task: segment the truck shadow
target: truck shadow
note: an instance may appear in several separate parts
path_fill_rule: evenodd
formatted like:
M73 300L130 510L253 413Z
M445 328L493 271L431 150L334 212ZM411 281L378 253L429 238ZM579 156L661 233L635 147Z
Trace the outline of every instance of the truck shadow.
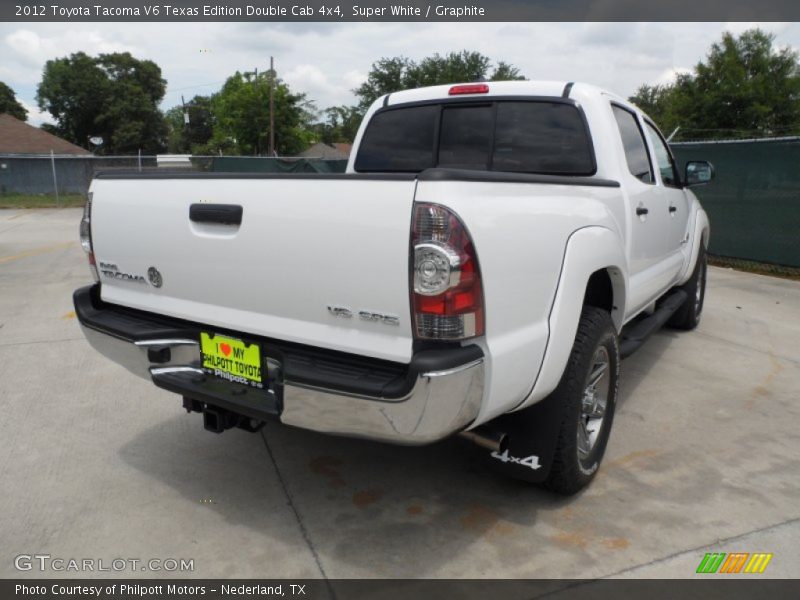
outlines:
M143 432L120 449L122 460L160 483L178 491L194 508L214 511L232 525L248 527L264 545L260 552L279 539L286 544L287 528L299 528L298 518L327 575L334 577L417 577L502 576L520 577L569 576L569 557L593 563L596 549L624 549L627 543L611 529L598 533L592 503L607 494L616 483L603 482L603 469L593 487L569 499L557 496L532 485L505 478L491 470L486 452L457 437L426 447L403 447L329 436L270 423L259 435L233 430L217 436L204 431L198 415L182 415ZM623 362L623 388L620 406L636 403L636 389L673 339L673 334L656 334L645 349ZM201 523L191 530L200 540L221 535ZM239 576L281 576L268 571L269 561L261 563L267 572L242 572ZM301 535L295 535L298 556L310 551ZM632 479L622 488L633 494L639 483ZM541 547L550 547L552 552L540 553Z
M635 402L638 387L646 380L651 370L658 367L658 363L662 360L664 354L669 347L680 339L682 333L668 329L662 329L651 336L637 352L622 361L621 368L620 391L618 402L618 409Z
M528 547L536 540L524 539L521 533L531 530L543 512L558 512L572 501L496 474L485 464L484 453L464 440L452 439L427 447L390 446L362 440L338 438L277 425L267 426L260 435L234 430L218 436L203 431L199 417L178 417L141 433L118 450L123 461L155 480L155 485L167 485L185 497L189 511L213 510L232 525L249 527L269 548L270 540L286 542L287 521L296 519L285 506L291 502L328 575L340 577L421 577L446 574L467 576L471 571L456 565L467 556L499 552L505 562L523 568L529 561L519 544ZM199 542L218 537L222 532L210 530L215 519L202 519L191 528ZM286 576L280 573L252 572L240 576ZM298 540L297 555L308 552L299 536L291 536ZM186 428L190 418L194 427Z

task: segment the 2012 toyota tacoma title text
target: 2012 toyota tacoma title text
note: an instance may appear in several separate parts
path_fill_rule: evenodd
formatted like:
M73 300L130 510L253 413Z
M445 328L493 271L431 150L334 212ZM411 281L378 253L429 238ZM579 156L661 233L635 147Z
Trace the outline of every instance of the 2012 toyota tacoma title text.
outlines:
M620 360L664 324L692 330L703 308L709 221L689 186L708 182L714 174L709 162L689 162L681 176L664 138L650 119L626 101L590 85L552 82L495 82L432 87L392 93L379 99L368 111L358 133L346 173L331 175L144 172L102 173L93 182L81 226L81 239L97 283L74 292L75 309L87 338L94 348L161 388L179 394L187 411L202 413L206 429L217 432L236 427L257 431L268 420L317 431L403 444L427 444L458 433L486 448L491 463L510 474L570 494L591 481L604 454L616 406Z

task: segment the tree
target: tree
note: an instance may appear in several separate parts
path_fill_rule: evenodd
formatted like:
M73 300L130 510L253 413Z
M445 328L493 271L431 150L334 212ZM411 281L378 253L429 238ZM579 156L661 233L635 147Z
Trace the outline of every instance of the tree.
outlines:
M167 136L167 152L174 154L181 154L189 152L189 145L186 133L186 126L184 120L184 112L183 107L179 105L168 109L164 114L168 132Z
M211 107L214 118L213 134L208 143L211 150L226 153L253 155L267 154L269 134L269 93L272 75L268 72L257 73L237 73L229 77L221 89L211 100ZM274 102L275 108L275 141L277 154L287 156L294 155L305 149L314 137L311 128L314 107L306 98L305 94L294 94L285 83L278 78L275 82Z
M37 89L37 101L40 109L49 111L58 124L48 128L53 132L78 145L87 147L87 138L101 134L95 123L97 116L102 112L104 100L108 95L109 81L97 64L95 59L79 51L68 58L51 60L46 63L42 80Z
M0 114L5 113L23 121L27 120L27 111L22 104L18 102L12 89L2 81L0 81Z
M169 131L167 144L169 153L177 153L208 154L214 152L208 148L212 137L215 121L212 109L212 97L198 95L187 102L184 109L183 105L170 108L165 115ZM185 115L188 115L189 123L185 122Z
M672 86L643 84L639 87L634 95L628 99L635 104L659 124L666 129L667 125L669 104L671 100Z
M477 52L470 52L465 50L459 53L452 52L445 56L437 54L423 59L418 63L412 63L405 73L404 86L408 88L428 86L451 83L476 81L486 79L488 70L491 64L489 58Z
M490 78L491 81L500 81L523 80L526 78L520 73L519 69L507 63L500 61L495 68Z
M666 132L680 125L684 138L724 138L772 136L798 132L800 128L800 66L797 53L789 48L774 48L774 36L759 29L750 29L738 37L726 32L720 41L712 45L705 61L697 63L692 73L679 75L674 84L667 86L642 86L631 99L658 120Z
M524 78L516 67L501 61L492 69L491 59L479 52L463 50L459 52L452 52L443 56L438 53L416 62L405 57L381 58L373 64L365 82L353 91L359 99L359 108L364 111L379 97L388 93L416 87L483 80L497 81L502 80L520 80Z
M352 143L355 137L363 117L363 111L357 106L350 106L342 105L325 109L324 113L327 119L326 121L315 125L315 129L319 140L327 144L331 144L341 142Z
M352 92L359 98L359 107L364 111L380 96L406 88L405 77L408 70L413 63L403 56L391 58L381 58L373 63L367 76L367 80Z
M161 76L161 69L153 61L136 59L129 53L102 54L92 58L81 51L67 57L47 61L42 78L37 90L37 101L41 110L47 110L56 121L54 132L75 144L87 147L88 137L101 136L105 142L99 151L106 154L117 153L133 153L141 149L144 153L157 153L165 147L167 131L165 120L158 107L165 93L166 82Z

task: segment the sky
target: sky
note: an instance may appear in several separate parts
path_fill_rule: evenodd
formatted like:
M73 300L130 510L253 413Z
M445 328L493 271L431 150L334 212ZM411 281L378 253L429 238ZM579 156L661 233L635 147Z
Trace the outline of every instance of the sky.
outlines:
M690 70L726 30L737 34L756 25L775 34L777 44L800 48L800 23L459 23L148 23L0 23L0 80L9 85L29 112L29 122L38 125L51 119L36 108L35 94L45 61L79 51L93 54L122 51L157 62L168 85L162 108L166 110L196 95L216 92L227 77L237 71L268 70L270 55L275 57L277 74L296 92L305 92L319 109L356 102L351 90L363 82L374 60L401 55L414 59L465 49L480 51L496 62L501 60L515 65L527 79L581 81L595 84L627 97L640 85L670 82L678 72Z

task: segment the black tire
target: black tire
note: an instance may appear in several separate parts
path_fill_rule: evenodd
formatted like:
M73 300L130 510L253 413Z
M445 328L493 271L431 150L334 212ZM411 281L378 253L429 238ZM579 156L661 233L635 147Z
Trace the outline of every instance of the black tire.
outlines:
M707 270L707 262L705 248L701 243L694 271L689 280L679 288L684 290L688 297L684 303L672 316L668 322L668 326L678 329L691 330L697 327L701 316L705 297Z
M574 494L589 484L596 474L605 451L613 422L618 388L620 358L618 337L609 313L599 308L585 306L582 312L575 341L567 366L559 384L553 394L561 409L558 439L550 473L544 483L546 488L563 495ZM598 371L598 356L607 358L608 390L606 394L604 415L599 423L590 420L584 413L584 398L595 398L594 394L587 395L590 374ZM583 438L583 447L579 447L579 431L586 431L583 424L595 423L599 429L591 446L586 446Z

